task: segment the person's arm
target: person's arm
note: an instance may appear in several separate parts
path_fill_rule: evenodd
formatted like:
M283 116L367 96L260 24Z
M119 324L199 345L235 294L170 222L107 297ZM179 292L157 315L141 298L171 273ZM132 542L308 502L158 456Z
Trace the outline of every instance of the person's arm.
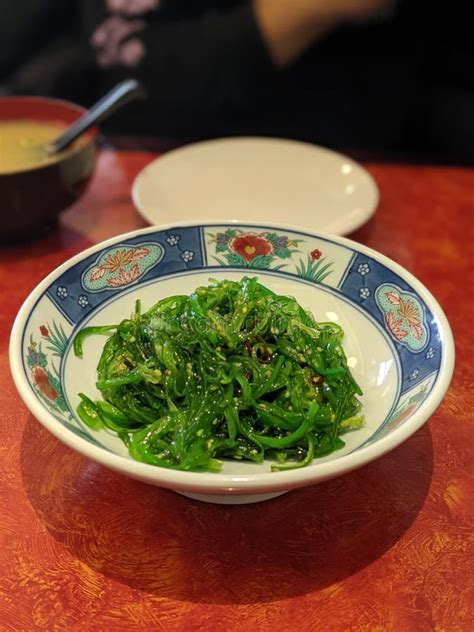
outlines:
M283 67L292 63L308 48L329 31L346 21L362 21L385 8L389 3L385 0L253 0L253 8L260 31L267 45L273 60L278 67Z

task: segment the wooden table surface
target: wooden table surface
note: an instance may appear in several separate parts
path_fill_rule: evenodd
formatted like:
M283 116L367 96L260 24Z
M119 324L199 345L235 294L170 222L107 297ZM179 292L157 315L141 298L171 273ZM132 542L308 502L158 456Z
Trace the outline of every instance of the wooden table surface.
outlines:
M371 221L351 236L402 264L430 289L444 309L453 328L457 350L456 372L446 397L427 425L395 451L352 474L257 505L228 507L207 505L125 478L79 456L53 438L27 411L14 388L8 365L8 339L14 317L29 292L62 261L98 241L145 225L131 205L130 188L136 174L157 155L147 151L103 151L91 187L79 203L62 215L60 228L41 241L0 251L0 438L0 631L176 630L226 632L302 631L333 632L470 632L474 630L474 441L473 249L474 171L467 168L364 162L381 187L380 207Z

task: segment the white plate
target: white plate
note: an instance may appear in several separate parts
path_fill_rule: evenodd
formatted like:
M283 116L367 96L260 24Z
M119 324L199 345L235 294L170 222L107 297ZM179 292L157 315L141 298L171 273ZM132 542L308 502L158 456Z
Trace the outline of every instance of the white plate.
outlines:
M375 211L379 198L378 189L373 179L360 165L343 155L314 145L295 141L266 138L228 138L191 144L170 152L150 163L136 178L132 190L132 198L139 213L150 223L156 225L185 221L222 221L291 223L295 228L321 231L337 235L348 234L366 222Z

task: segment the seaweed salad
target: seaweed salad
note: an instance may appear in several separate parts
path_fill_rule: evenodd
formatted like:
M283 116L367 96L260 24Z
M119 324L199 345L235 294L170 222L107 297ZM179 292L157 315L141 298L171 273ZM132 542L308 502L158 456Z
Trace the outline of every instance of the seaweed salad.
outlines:
M81 358L84 338L97 334L108 334L97 369L97 387L104 399L94 400L81 392L77 413L84 424L95 430L106 428L122 439L133 459L153 465L187 471L220 471L223 458L260 462L271 459L273 471L302 467L344 446L341 434L362 426L361 404L357 397L362 393L350 372L342 346L343 330L334 322L318 322L291 297L278 295L254 279L246 277L238 282L229 280L209 281L209 286L197 288L191 295L172 296L159 301L143 314L139 300L131 317L116 325L82 328L74 339L74 352Z

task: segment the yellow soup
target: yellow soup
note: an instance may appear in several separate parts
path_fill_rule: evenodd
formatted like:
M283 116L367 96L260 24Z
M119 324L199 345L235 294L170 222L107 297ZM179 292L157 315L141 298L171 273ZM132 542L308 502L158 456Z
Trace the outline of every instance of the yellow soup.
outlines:
M65 123L57 122L37 122L25 119L0 121L0 173L8 173L26 170L45 165L60 160L64 154L73 151L77 143L73 145L65 151L50 157L45 150L44 145L56 139L66 127Z

